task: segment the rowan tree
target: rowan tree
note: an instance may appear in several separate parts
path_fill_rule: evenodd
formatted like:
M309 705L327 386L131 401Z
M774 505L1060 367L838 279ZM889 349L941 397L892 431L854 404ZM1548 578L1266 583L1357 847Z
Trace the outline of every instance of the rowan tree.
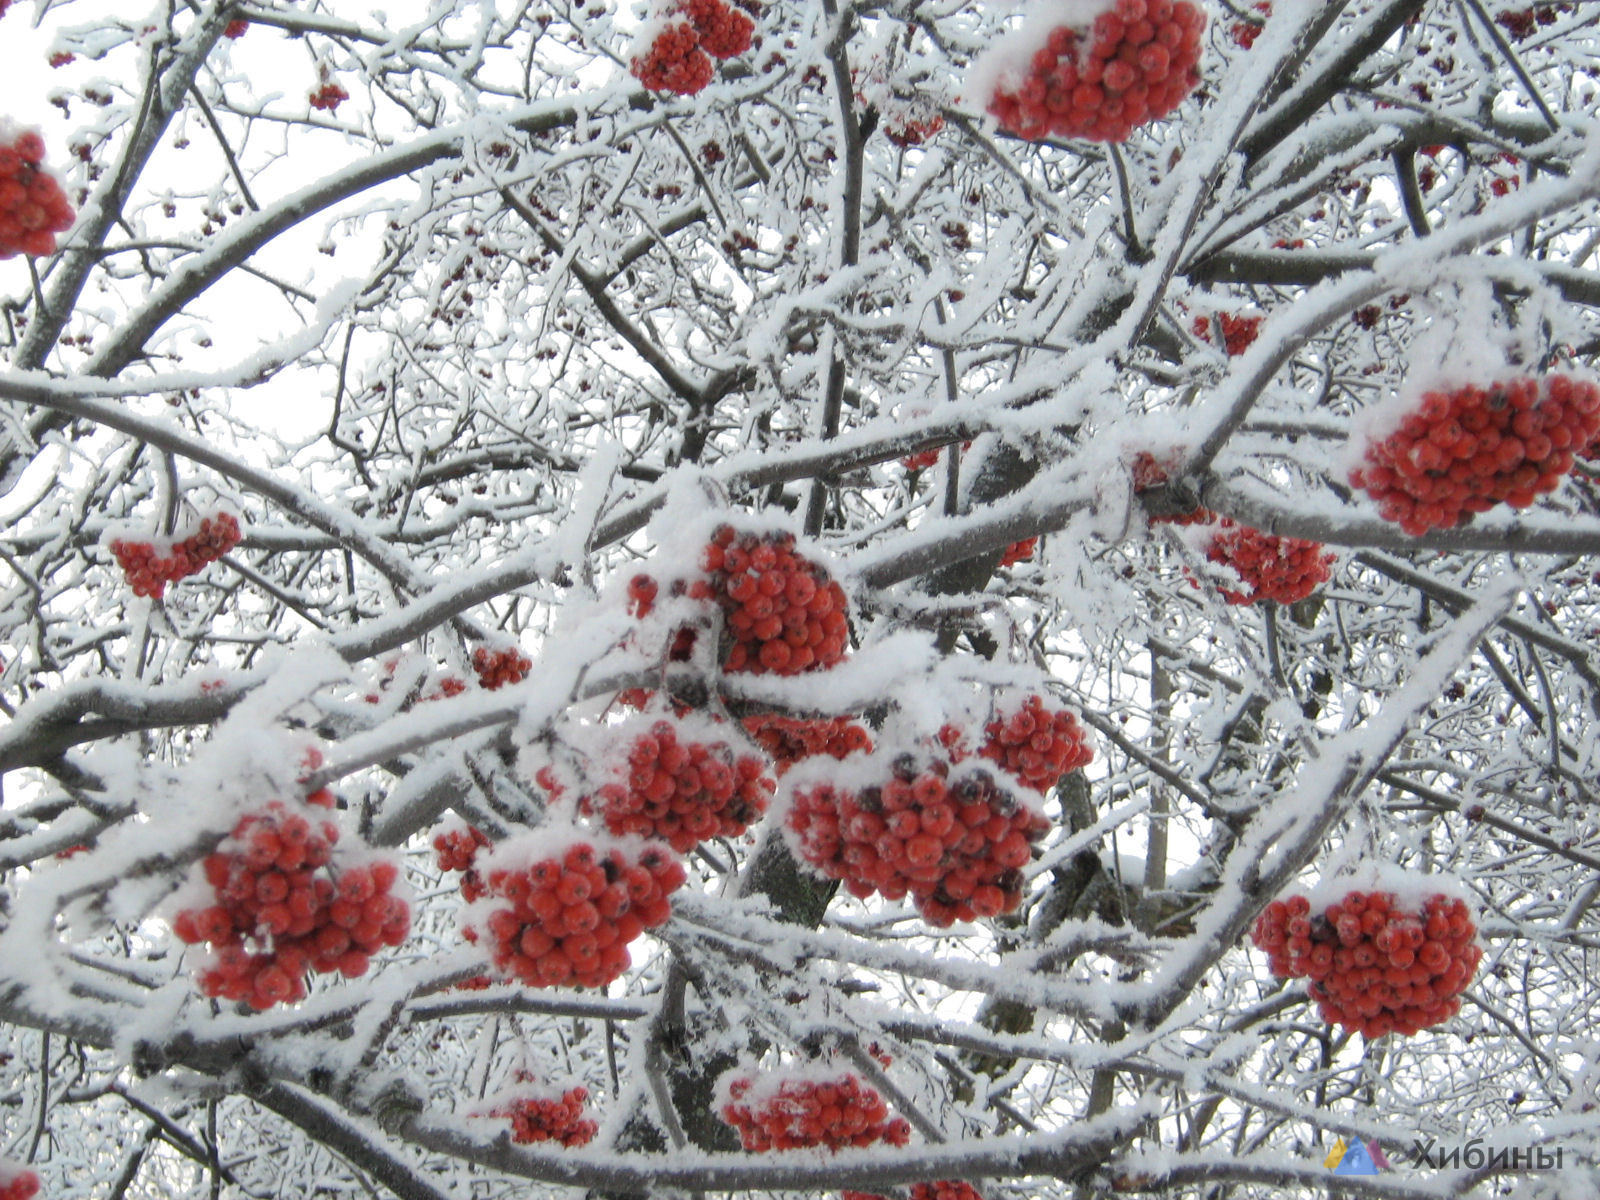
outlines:
M0 3L0 37L43 122L0 111L0 780L0 1195L160 1197L810 1194L907 1197L1592 1197L1600 1177L1599 943L1600 511L1598 23L1582 0L1033 0L1020 6L925 0L581 0L380 10L351 4ZM1378 1179L1333 1175L1322 1163L1337 1136L1385 1145L1396 1168ZM1412 1163L1411 1138L1450 1156L1444 1167Z

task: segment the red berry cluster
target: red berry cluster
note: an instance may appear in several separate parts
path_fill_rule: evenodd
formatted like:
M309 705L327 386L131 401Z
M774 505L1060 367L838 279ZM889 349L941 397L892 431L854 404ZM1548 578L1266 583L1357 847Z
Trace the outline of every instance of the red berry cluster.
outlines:
M1459 995L1471 980L1482 957L1467 904L1439 893L1428 897L1419 911L1406 910L1392 893L1352 891L1320 914L1313 914L1308 898L1298 895L1272 902L1257 921L1251 937L1256 947L1268 953L1271 972L1283 978L1309 977L1313 981L1308 990L1328 1024L1339 1024L1373 1038L1394 1032L1409 1036L1449 1020L1460 1009Z
M110 540L109 546L135 595L156 598L163 597L166 585L197 573L210 563L215 562L239 544L241 535L237 520L231 514L223 513L202 520L196 532L177 542L129 541L119 538Z
M664 849L648 845L633 859L619 846L601 853L588 841L575 841L558 851L533 850L530 862L515 868L491 863L486 872L488 908L465 932L470 941L486 935L493 962L502 973L537 988L570 984L603 988L631 965L626 946L645 930L662 924L671 913L667 896L687 880L683 866ZM504 843L496 858L512 848Z
M904 148L920 145L941 131L945 127L943 117L936 114L925 118L906 116L886 121L884 129L885 136L893 143Z
M848 636L848 602L844 592L823 567L796 552L794 535L786 533L738 533L729 525L718 528L701 561L710 578L705 591L723 609L729 645L724 663L724 671L789 675L832 667L844 658ZM689 595L697 596L702 583L691 586Z
M1282 537L1237 524L1228 518L1221 518L1205 552L1208 561L1231 568L1241 579L1247 590L1220 588L1221 595L1229 604L1244 605L1270 600L1283 604L1291 604L1307 597L1329 578L1331 565L1336 557L1319 543L1302 539Z
M492 844L490 839L475 827L463 826L438 833L433 840L437 863L441 871L462 871L461 890L463 898L470 903L480 899L486 893L482 878L475 867L476 859L479 850Z
M1216 319L1216 326L1220 332L1226 352L1230 357L1240 355L1256 340L1263 316L1237 316L1221 312ZM1198 316L1193 321L1192 330L1196 336L1209 341L1212 337L1212 320L1205 316Z
M1405 418L1394 432L1367 447L1364 466L1350 472L1351 485L1365 490L1377 501L1381 515L1415 537L1433 528L1456 526L1468 514L1482 512L1502 501L1520 509L1530 506L1538 495L1552 491L1600 430L1600 387L1561 374L1425 393L1419 408Z
M1066 774L1086 766L1094 758L1086 733L1073 714L1064 708L1046 707L1044 698L1034 693L1028 696L1020 707L998 716L985 726L985 741L978 751L980 756L995 763L1034 790L1045 793L1057 785Z
M981 1194L971 1185L963 1181L941 1180L929 1183L925 1182L912 1185L909 1192L909 1200L983 1200ZM886 1200L877 1194L846 1190L841 1194L841 1200Z
M332 81L324 83L309 95L310 107L321 110L334 111L341 103L349 98L348 92L340 85Z
M236 39L243 36L249 30L250 22L242 18L237 18L230 21L224 30L223 36L230 39Z
M683 740L671 721L658 720L629 744L625 780L604 784L593 797L581 801L583 811L599 811L608 830L615 835L639 834L664 840L680 853L687 853L709 838L740 835L765 812L776 785L764 760L753 754L736 755L726 743Z
M37 1194L41 1185L38 1175L29 1168L0 1159L0 1200L29 1200ZM0 6L0 16L5 10Z
M1064 25L1052 30L1045 45L1032 54L1027 75L1013 91L1002 83L989 102L988 111L997 117L1001 128L1033 141L1055 136L1111 142L1125 142L1137 125L1168 115L1199 83L1198 63L1205 20L1201 10L1187 0L1119 0L1113 9L1098 16L1089 32Z
M744 53L751 46L754 24L750 17L719 0L682 0L673 14L680 17L658 32L645 55L632 61L630 71L647 89L688 95L697 93L710 83L714 73L710 56L725 59Z
M584 1116L588 1092L583 1086L575 1086L555 1096L520 1096L497 1106L484 1115L509 1119L512 1127L511 1141L520 1144L554 1141L568 1147L582 1146L591 1141L599 1130L597 1122Z
M909 895L928 924L940 927L1014 910L1020 902L1023 883L1021 868L1030 861L1034 844L1048 829L1048 821L990 772L974 765L953 769L947 757L932 757L919 763L913 755L900 755L891 762L888 782L855 792L827 783L800 786L794 790L786 821L800 857L827 876L842 881L852 894L863 899L876 892L893 901Z
M1250 49L1262 30L1263 24L1253 20L1239 20L1230 25L1229 34L1234 43L1244 49ZM1272 5L1266 0L1259 0L1251 6L1253 11L1259 13L1264 17L1271 17Z
M480 645L472 652L472 664L481 686L489 690L495 690L503 686L521 682L532 665L531 660L514 647L495 650Z
M1000 568L1007 568L1021 562L1031 560L1036 550L1039 538L1035 536L1008 545L1003 552L999 564Z
M383 946L398 946L409 933L410 911L406 901L389 893L399 876L394 862L378 859L330 869L339 829L330 821L314 826L308 812L294 811L282 802L272 802L264 811L243 816L226 844L204 860L203 871L217 901L207 908L181 910L173 921L174 934L188 944L208 943L219 952L216 961L201 973L199 981L204 994L246 1001L259 1010L304 998L307 970L357 977L368 969L368 956Z
M942 452L942 448L933 448L914 453L900 460L903 468L908 471L916 471L930 469L937 465Z
M742 723L746 731L771 757L780 776L801 760L826 754L840 761L856 751L872 752L873 743L866 728L847 717L816 719L798 719L769 714L759 714L744 718Z
M1546 3L1531 7L1503 12L1496 15L1495 21L1508 31L1516 40L1521 41L1532 35L1541 27L1553 24L1561 14L1569 14L1576 10L1572 3Z
M888 1106L877 1091L847 1071L834 1077L820 1077L771 1075L758 1079L738 1075L721 1081L720 1117L738 1132L744 1149L755 1152L821 1147L831 1150L872 1145L882 1142L901 1147L909 1142L910 1128L904 1118L890 1116Z
M45 146L39 134L30 131L18 134L12 142L0 142L0 261L20 254L39 256L51 254L56 250L56 235L70 228L76 216L56 178L42 168ZM0 121L0 135L6 132L4 123Z

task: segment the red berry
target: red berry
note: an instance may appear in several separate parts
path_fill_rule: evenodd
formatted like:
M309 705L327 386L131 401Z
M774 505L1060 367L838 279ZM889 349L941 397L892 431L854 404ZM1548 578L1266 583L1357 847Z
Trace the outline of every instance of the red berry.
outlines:
M1014 910L1021 902L1024 866L1049 825L1041 813L1003 777L975 763L956 766L962 754L888 755L881 751L860 768L858 778L881 777L881 783L856 790L810 781L792 787L787 798L786 827L798 856L829 878L839 879L853 895L864 898L876 892L893 901L909 895L926 921L937 927Z
M508 1119L511 1123L511 1140L519 1145L553 1141L569 1147L585 1145L598 1133L598 1123L584 1115L588 1093L586 1088L577 1086L561 1091L533 1091L521 1086L517 1094L501 1101L482 1115Z
M1392 893L1352 891L1319 914L1311 914L1308 898L1297 895L1271 902L1256 921L1251 940L1268 955L1270 971L1283 978L1310 977L1309 993L1326 1021L1375 1037L1394 1032L1409 1036L1450 1019L1460 1007L1458 997L1475 973L1483 951L1475 942L1476 928L1464 901L1435 893L1416 907L1405 906Z
M700 47L699 38L693 26L686 22L676 22L665 27L658 33L644 56L634 58L630 66L631 73L647 88L654 91L668 91L683 95L693 95L704 89L711 81L714 71L710 58Z
M1209 561L1231 568L1242 580L1244 591L1222 586L1221 594L1229 604L1241 605L1270 600L1290 604L1305 598L1329 578L1329 569L1336 556L1325 552L1321 544L1301 539L1280 537L1236 524L1228 518L1221 518L1205 552Z
M988 103L988 111L996 116L1002 129L1033 140L1056 136L1115 142L1125 141L1138 125L1170 114L1199 83L1198 62L1205 16L1188 0L1160 0L1147 6L1146 0L1118 0L1114 8L1100 15L1091 27L1057 26L1029 60L1027 71L1019 78L1003 79Z
M756 755L735 753L725 742L689 741L672 721L658 720L629 740L625 729L618 738L628 747L619 776L579 802L581 812L599 812L612 834L640 834L665 841L682 854L709 838L739 836L764 813L776 785L770 773L770 764Z
M760 714L744 718L743 725L746 731L771 757L780 777L799 761L825 754L840 760L857 751L872 751L872 740L866 728L846 717L816 719L812 720L788 718L771 714Z
M877 1144L904 1145L909 1141L910 1127L903 1118L893 1117L880 1094L849 1071L837 1075L817 1074L814 1068L803 1073L771 1072L753 1078L736 1071L723 1076L717 1084L718 1115L738 1132L744 1149L757 1152L823 1147L831 1151Z
M0 141L0 261L22 254L40 256L55 253L57 235L72 227L75 215L58 180L43 167L44 142L36 132L15 133L11 141ZM7 123L0 122L0 138L14 131Z
M309 95L310 107L321 110L334 111L341 103L349 98L348 92L335 82L325 82Z
M472 652L472 663L481 686L488 690L495 690L503 686L521 682L532 665L531 660L514 647L493 650L485 646L479 646Z
M1382 516L1415 537L1431 529L1452 527L1502 501L1523 509L1539 495L1554 490L1572 467L1575 455L1585 453L1600 433L1600 386L1560 374L1424 393L1419 405L1387 436L1368 445L1364 465L1351 472L1350 482L1373 497Z
M661 924L671 914L667 896L687 880L683 866L662 848L647 846L636 854L619 845L597 846L574 833L547 829L502 843L479 869L484 878L488 897L464 930L469 940L484 942L499 973L534 987L567 985L603 988L631 965L626 946L645 929Z

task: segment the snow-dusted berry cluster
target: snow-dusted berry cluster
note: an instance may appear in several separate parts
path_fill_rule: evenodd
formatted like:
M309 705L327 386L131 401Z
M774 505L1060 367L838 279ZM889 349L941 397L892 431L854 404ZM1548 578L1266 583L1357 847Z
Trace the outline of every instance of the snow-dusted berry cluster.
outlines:
M744 718L742 723L747 733L772 759L777 773L780 777L800 761L823 755L842 760L856 752L871 752L874 744L866 727L847 717L811 719L790 718L773 714L758 714Z
M718 1081L719 1116L737 1131L746 1151L761 1152L823 1147L832 1150L885 1143L901 1147L909 1141L910 1127L903 1117L893 1117L881 1095L851 1072L817 1074L811 1071L789 1072L770 1072L756 1077L733 1072Z
M0 120L0 261L19 255L40 256L55 253L57 235L72 227L75 215L58 181L42 166L45 148L43 140L38 133L29 130L10 137L11 129L6 121Z
M1562 374L1425 392L1418 408L1404 418L1393 432L1367 446L1364 465L1350 472L1350 482L1373 497L1382 516L1415 537L1431 529L1457 525L1466 515L1482 512L1501 502L1525 509L1540 495L1554 490L1600 429L1600 387Z
M710 580L710 593L724 613L725 636L728 643L724 671L790 675L832 667L844 658L848 639L848 598L825 568L797 552L793 535L782 533L738 533L729 525L717 531L701 560Z
M437 833L433 840L437 864L441 871L456 871L462 873L460 888L463 898L470 903L482 898L485 893L485 885L476 867L477 852L492 844L490 839L474 826L460 826Z
M202 519L196 531L181 540L161 540L135 541L115 537L108 544L135 595L161 599L167 585L195 574L239 545L241 534L237 519L227 512L215 516Z
M1050 827L1044 816L998 774L974 763L956 766L943 754L883 756L878 754L884 783L853 790L830 782L806 782L792 788L785 822L798 856L829 878L839 879L852 894L863 899L876 892L893 901L909 895L927 923L938 927L1012 911L1020 904L1023 881L1021 868L1031 860L1034 845Z
M465 932L469 940L485 942L500 974L539 988L566 984L601 988L621 975L631 964L627 946L645 930L662 924L671 913L667 896L687 880L683 866L663 847L648 845L634 854L622 846L596 847L595 842L539 832L503 843L480 869L488 895L471 909Z
M323 83L315 90L309 94L308 100L312 108L331 112L336 110L340 104L349 98L349 93L336 82L328 81Z
M1251 11L1260 17L1234 21L1229 27L1229 35L1236 45L1247 50L1251 48L1262 30L1264 19L1272 15L1272 6L1269 0L1259 0L1251 5Z
M497 650L481 645L473 650L471 661L481 687L490 690L521 682L531 668L531 660L513 646Z
M1303 539L1282 537L1237 524L1225 517L1220 518L1206 548L1207 561L1230 568L1242 580L1242 590L1224 586L1219 589L1224 600L1233 605L1245 605L1270 600L1289 605L1307 597L1329 578L1331 565L1337 557L1318 543Z
M1429 895L1416 907L1405 906L1390 892L1353 890L1318 913L1304 894L1273 901L1257 920L1252 936L1255 946L1268 954L1270 970L1282 978L1310 977L1309 992L1324 1020L1375 1038L1392 1032L1410 1036L1451 1019L1460 1009L1459 996L1471 980L1483 955L1466 902L1440 894Z
M709 84L714 74L711 58L726 59L744 53L752 43L754 24L750 16L720 0L681 0L669 14L667 23L658 30L645 53L632 59L630 71L647 89L687 95L696 94Z
M765 812L776 785L764 760L755 754L737 754L726 742L683 739L671 721L658 720L627 743L625 771L621 779L605 784L579 804L582 811L599 813L611 834L639 834L665 841L682 854L710 838L739 836ZM620 729L614 735L623 741L629 734Z
M587 1088L575 1086L558 1093L538 1094L523 1089L523 1093L502 1100L485 1112L485 1116L510 1120L511 1140L519 1145L552 1141L571 1147L587 1145L598 1132L598 1122L586 1116ZM524 1073L519 1073L519 1081L525 1084L533 1081Z
M0 1160L0 1200L30 1200L39 1192L41 1184L38 1175L30 1169L7 1160ZM0 6L0 16L5 10Z
M1039 538L1035 536L1018 541L1007 546L1002 553L999 565L1002 569L1033 559Z
M391 892L399 876L397 864L387 859L346 854L342 863L333 862L340 831L333 822L319 819L304 805L276 801L240 819L229 839L203 861L204 878L215 898L211 906L181 910L172 921L175 935L188 944L210 943L217 958L200 972L199 985L206 995L244 1001L258 1010L304 998L306 971L360 976L368 969L370 955L385 946L399 946L409 933L410 913L408 902Z
M1041 794L1050 791L1070 772L1084 767L1094 758L1087 734L1074 715L1066 709L1050 705L1038 694L1029 694L1018 707L998 713L985 727L985 739L976 752ZM940 730L940 740L957 763L966 755L963 733L949 724Z
M1124 142L1138 125L1170 114L1199 83L1198 62L1205 19L1200 9L1187 0L1118 0L1111 9L1098 15L1089 30L1064 24L1050 31L1046 43L1034 51L1020 80L1002 79L987 105L1000 127L1021 137L1036 140L1054 136L1112 142Z
M983 1200L981 1194L970 1184L963 1181L941 1180L912 1184L909 1190L909 1200ZM881 1196L874 1193L846 1190L841 1193L841 1200L886 1200Z
M1214 320L1206 316L1197 316L1192 323L1192 332L1198 337L1207 341L1212 341L1214 327L1220 336L1225 350L1230 357L1240 355L1256 340L1263 317L1259 315L1242 316L1226 313L1219 313Z

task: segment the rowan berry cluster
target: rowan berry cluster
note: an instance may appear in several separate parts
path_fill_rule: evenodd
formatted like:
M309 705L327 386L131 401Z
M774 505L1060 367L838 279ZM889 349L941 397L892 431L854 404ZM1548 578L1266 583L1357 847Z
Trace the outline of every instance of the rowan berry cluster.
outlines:
M1187 0L1117 0L1115 7L1097 17L1089 31L1063 24L1050 32L1046 44L1032 54L1027 75L1014 88L1003 81L988 103L1002 129L1032 140L1055 136L1111 142L1124 142L1138 125L1170 114L1199 83L1198 62L1205 19L1200 9Z
M913 1184L909 1190L909 1200L983 1200L981 1194L971 1185L963 1181L941 1180ZM886 1200L881 1195L848 1190L841 1193L841 1200Z
M739 836L765 812L776 785L763 758L753 754L737 754L725 743L682 739L671 721L659 720L631 740L626 753L625 778L602 785L593 796L580 801L582 811L599 811L607 829L615 835L639 834L664 840L680 853L687 853L709 838Z
M943 448L933 448L927 450L919 451L900 459L903 468L908 471L918 471L932 468L938 464Z
M481 686L490 690L521 682L532 665L531 660L514 647L495 650L485 646L474 648L472 655L472 664Z
M697 93L709 84L713 76L711 57L726 59L744 53L751 46L754 24L750 17L720 0L681 0L671 15L674 19L657 33L645 55L632 59L631 72L647 89L688 95Z
M1390 435L1367 446L1364 465L1350 472L1350 482L1373 497L1382 516L1415 537L1433 528L1449 527L1500 502L1525 509L1540 495L1554 490L1600 429L1600 386L1560 374L1424 393L1421 404Z
M1562 15L1571 13L1576 9L1572 3L1557 3L1545 2L1535 6L1502 12L1496 15L1495 21L1508 31L1515 40L1521 41L1534 34L1541 27L1551 25Z
M1239 20L1230 25L1229 34L1234 43L1244 49L1250 49L1262 30L1263 24L1254 20ZM1251 5L1252 11L1261 14L1263 18L1271 16L1272 6L1268 0L1259 0Z
M348 92L339 84L330 81L324 83L308 96L311 108L333 112L341 103L349 98Z
M631 963L626 946L645 930L662 924L671 913L667 896L687 880L683 866L663 848L647 845L634 856L619 845L599 850L590 841L574 840L563 846L537 833L515 843L503 843L483 872L488 892L464 931L470 941L485 940L498 971L533 987L572 985L601 988L622 974Z
M941 131L945 125L943 117L936 114L921 118L906 116L886 121L884 128L885 136L896 145L906 148L920 145Z
M909 895L925 920L936 928L1011 911L1020 904L1023 882L1021 868L1031 860L1034 845L1049 828L1047 820L990 771L974 764L954 767L946 756L905 754L887 763L886 783L853 791L827 782L804 784L793 789L785 821L798 855L824 875L841 881L852 894L863 899L876 892L893 901Z
M1039 538L1036 536L1027 538L1011 544L1006 547L1002 554L999 564L1001 568L1009 567L1021 562L1031 560L1036 550Z
M485 886L475 864L479 850L492 845L491 840L476 827L461 826L437 833L433 840L437 864L441 871L458 871L462 873L460 888L463 898L471 904L485 895Z
M1483 955L1466 902L1440 894L1431 895L1417 908L1404 907L1393 893L1353 891L1320 913L1313 913L1308 898L1299 894L1272 902L1258 919L1252 934L1253 943L1268 955L1271 972L1282 978L1310 977L1309 995L1317 1002L1323 1019L1374 1038L1393 1032L1409 1036L1447 1021L1459 1011L1459 996L1471 980Z
M1216 318L1215 325L1221 336L1226 352L1230 357L1240 355L1256 340L1263 317L1258 315L1252 316L1237 316L1221 312ZM1209 342L1212 337L1213 320L1205 316L1198 316L1193 321L1192 328L1194 335Z
M554 1096L522 1095L489 1109L485 1116L510 1119L512 1141L519 1144L530 1144L554 1140L567 1147L582 1146L591 1141L598 1131L598 1123L584 1115L588 1092L583 1086L575 1086Z
M45 145L39 133L29 131L18 134L9 141L0 140L0 261L19 255L39 256L53 254L57 248L56 235L72 227L75 215L57 179L42 167ZM7 123L0 120L0 139L11 132Z
M37 1194L41 1186L40 1180L36 1172L17 1164L0 1159L0 1200L29 1200ZM0 16L5 9L0 5Z
M744 1149L755 1152L821 1147L832 1150L886 1143L900 1147L909 1141L910 1127L904 1118L892 1117L881 1095L851 1072L830 1076L769 1074L758 1078L734 1075L719 1080L719 1111L722 1119L738 1132Z
M1047 705L1043 696L1031 694L1017 707L994 717L985 727L985 740L976 753L981 757L993 762L1023 783L1042 794L1052 790L1069 772L1082 768L1094 759L1085 731L1070 710ZM940 739L956 762L965 756L961 732L951 725L940 730Z
M794 535L786 533L738 533L730 526L720 527L703 553L702 564L709 577L705 591L722 609L728 647L723 666L724 671L789 675L832 667L844 658L848 639L848 602L843 590L825 568L796 552ZM688 589L691 597L698 595L699 581Z
M216 901L204 909L182 909L172 922L175 935L188 944L210 943L218 956L198 977L204 994L245 1001L258 1010L304 998L306 971L359 976L368 969L370 955L384 946L399 946L410 930L410 905L391 892L400 872L392 860L376 859L332 865L339 830L331 821L314 822L308 808L276 801L240 819L229 840L203 861L203 873Z
M166 585L195 574L233 549L242 540L238 522L231 514L221 513L215 516L202 519L196 532L179 541L131 541L119 538L112 539L108 545L136 596L162 598Z
M237 18L230 21L224 30L223 36L230 39L236 39L242 36L248 31L250 23L247 19Z
M1233 605L1245 605L1272 599L1281 604L1292 604L1308 596L1329 578L1331 565L1336 557L1319 543L1297 538L1282 537L1237 524L1227 517L1219 519L1206 549L1207 561L1228 567L1241 578L1245 591L1222 586L1219 590L1224 600Z
M773 760L777 774L781 776L797 763L809 758L825 755L841 760L858 751L872 752L873 742L866 728L849 718L797 719L771 714L758 714L744 718L742 723L747 733Z

